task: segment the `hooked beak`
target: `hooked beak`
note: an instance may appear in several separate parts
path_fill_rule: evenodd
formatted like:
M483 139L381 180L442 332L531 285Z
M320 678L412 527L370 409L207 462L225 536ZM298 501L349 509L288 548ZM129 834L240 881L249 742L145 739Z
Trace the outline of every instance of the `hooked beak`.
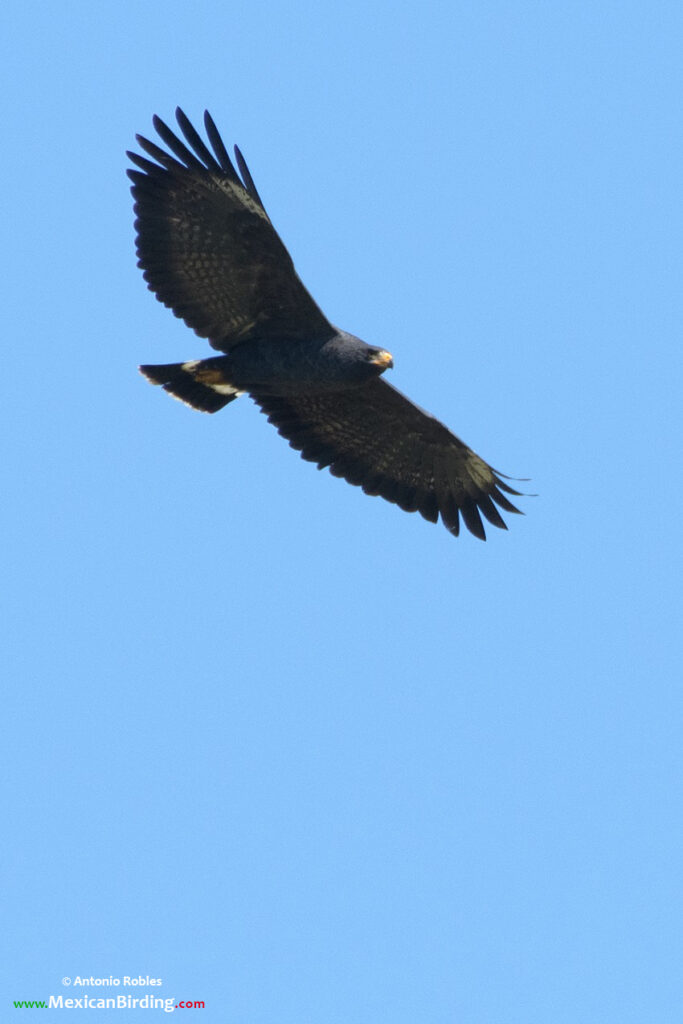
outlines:
M384 369L393 368L393 357L387 350L380 350L370 361L370 362L383 368Z

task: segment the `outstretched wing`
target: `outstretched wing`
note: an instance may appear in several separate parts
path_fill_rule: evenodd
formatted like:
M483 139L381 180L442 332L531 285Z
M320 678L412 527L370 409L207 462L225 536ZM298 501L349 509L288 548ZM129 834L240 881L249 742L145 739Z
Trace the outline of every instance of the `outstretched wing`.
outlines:
M376 379L366 386L337 393L280 397L251 395L279 431L304 458L362 488L367 494L378 495L408 511L418 511L426 519L436 523L440 515L448 531L458 536L460 515L469 530L482 540L487 539L480 513L494 526L507 529L497 507L516 514L520 512L501 492L520 494L501 480L495 471L440 422L422 410L382 379Z
M140 135L136 137L141 148L157 163L131 151L127 154L139 170L129 170L135 202L138 263L152 292L216 349L224 351L256 334L260 337L331 337L335 332L298 277L290 255L271 224L242 155L235 146L239 177L210 115L205 113L205 127L213 153L206 145L179 107L175 116L190 149L156 116L152 124L172 155Z

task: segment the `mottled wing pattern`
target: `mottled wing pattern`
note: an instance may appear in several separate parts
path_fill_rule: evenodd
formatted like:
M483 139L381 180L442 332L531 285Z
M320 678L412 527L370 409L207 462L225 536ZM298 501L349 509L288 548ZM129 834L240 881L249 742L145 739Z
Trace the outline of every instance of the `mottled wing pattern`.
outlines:
M216 349L225 351L256 333L261 337L330 337L335 332L298 277L290 255L271 224L240 151L234 147L241 180L209 114L205 113L205 126L212 153L182 111L177 109L176 118L190 149L156 116L153 125L171 154L139 135L135 138L151 160L133 152L127 154L138 169L129 171L135 203L138 263L152 292Z
M481 514L494 526L507 529L497 507L516 514L520 511L501 493L520 494L501 480L495 471L441 423L415 405L384 380L378 379L366 386L333 394L304 395L291 397L252 396L279 431L304 458L362 488L367 494L378 495L408 511L417 511L434 523L440 518L451 533L458 536L461 516L468 529L483 541L486 537Z

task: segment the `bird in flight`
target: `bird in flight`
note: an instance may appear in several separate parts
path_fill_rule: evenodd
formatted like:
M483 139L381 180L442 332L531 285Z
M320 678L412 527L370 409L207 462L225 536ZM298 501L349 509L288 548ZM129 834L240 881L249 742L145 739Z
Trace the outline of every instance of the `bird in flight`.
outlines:
M430 521L440 521L457 537L461 519L472 534L485 541L482 515L492 526L507 529L498 509L519 513L505 494L518 495L486 462L435 418L410 401L381 376L394 364L390 353L331 325L297 275L290 255L272 225L241 152L235 147L236 168L208 111L203 115L208 146L179 107L175 115L185 143L156 115L152 123L166 149L139 135L135 138L146 156L129 151L134 202L138 266L156 297L221 355L179 363L141 366L142 375L194 409L213 414L246 392L303 458L354 484Z

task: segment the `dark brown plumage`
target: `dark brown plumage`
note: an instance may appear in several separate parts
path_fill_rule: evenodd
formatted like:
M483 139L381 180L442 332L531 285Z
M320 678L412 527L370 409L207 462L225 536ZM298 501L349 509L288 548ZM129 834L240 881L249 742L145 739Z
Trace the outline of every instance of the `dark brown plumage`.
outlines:
M194 408L213 413L247 391L285 438L307 459L375 495L435 522L440 517L451 533L458 535L460 518L475 536L486 539L481 516L497 527L506 528L497 508L518 512L502 492L517 494L493 469L444 426L387 383L380 375L393 364L390 354L330 325L296 274L291 258L270 222L241 153L235 148L239 178L209 113L204 118L212 153L180 109L175 116L190 149L156 116L153 124L172 155L138 135L138 142L148 157L128 153L136 168L128 172L133 182L139 263L150 290L223 356L183 363L140 367L148 378Z

